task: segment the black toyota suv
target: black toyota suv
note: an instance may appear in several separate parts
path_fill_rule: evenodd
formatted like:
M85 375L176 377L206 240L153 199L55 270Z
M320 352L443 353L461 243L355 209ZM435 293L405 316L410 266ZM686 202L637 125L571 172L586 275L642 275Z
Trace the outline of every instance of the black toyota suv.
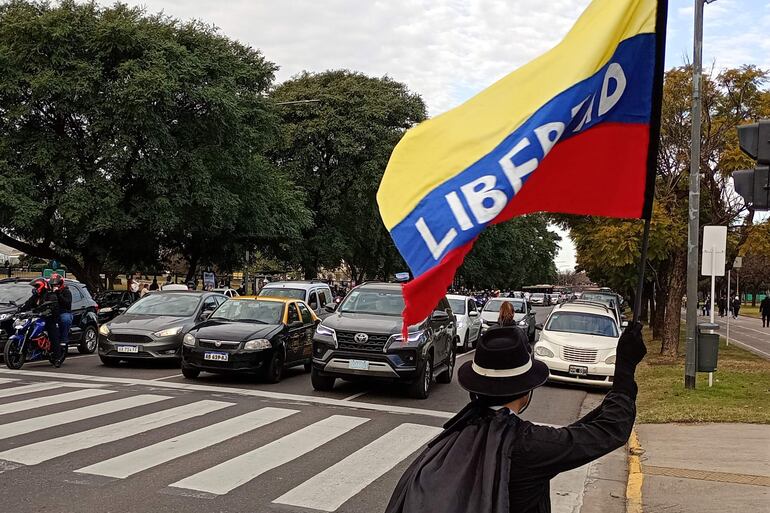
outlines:
M440 383L450 383L454 372L455 350L458 344L455 318L447 299L443 297L430 316L420 323L409 327L407 341L402 338L402 313L404 306L401 285L394 283L369 282L353 289L336 308L332 304L326 307L334 313L327 317L317 326L313 341L313 361L311 379L314 389L324 391L333 389L336 378L375 378L408 384L410 396L422 399L427 398L434 378Z

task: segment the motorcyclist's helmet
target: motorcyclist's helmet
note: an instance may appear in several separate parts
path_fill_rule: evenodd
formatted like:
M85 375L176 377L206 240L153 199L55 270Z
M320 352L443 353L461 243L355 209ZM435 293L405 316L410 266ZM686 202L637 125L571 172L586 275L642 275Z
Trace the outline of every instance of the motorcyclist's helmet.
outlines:
M55 290L61 289L66 287L65 280L61 275L57 273L53 273L49 279L49 283L52 289Z
M47 280L43 278L37 278L30 283L34 290L33 293L39 296L43 294L46 291L50 290L50 286Z

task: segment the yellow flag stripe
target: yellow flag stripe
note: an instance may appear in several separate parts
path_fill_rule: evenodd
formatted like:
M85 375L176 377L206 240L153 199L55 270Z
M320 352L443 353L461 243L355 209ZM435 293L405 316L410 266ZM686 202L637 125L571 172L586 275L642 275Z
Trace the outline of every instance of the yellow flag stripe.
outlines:
M377 195L381 215L388 231L404 219L431 190L458 174L491 151L507 136L526 121L541 106L571 86L592 75L606 64L621 41L642 33L654 33L657 0L594 0L559 45L537 59L511 73L463 104L408 131L392 154Z

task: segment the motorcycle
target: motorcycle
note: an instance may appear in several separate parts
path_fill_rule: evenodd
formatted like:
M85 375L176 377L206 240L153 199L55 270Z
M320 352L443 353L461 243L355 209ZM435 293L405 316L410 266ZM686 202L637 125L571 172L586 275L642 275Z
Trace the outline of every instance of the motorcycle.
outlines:
M15 316L13 326L15 333L8 338L4 350L4 361L9 369L17 370L21 369L25 362L39 361L47 358L53 365L55 359L50 339L45 328L46 324L45 319L38 314L26 313L20 313Z

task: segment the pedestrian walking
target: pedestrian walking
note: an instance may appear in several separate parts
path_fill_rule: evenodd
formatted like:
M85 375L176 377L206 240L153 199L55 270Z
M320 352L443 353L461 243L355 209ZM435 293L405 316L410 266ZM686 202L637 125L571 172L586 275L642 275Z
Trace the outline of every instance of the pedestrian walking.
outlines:
M159 285L157 279L157 277L154 277L151 284L150 283L149 289L150 291L154 291L159 289Z
M618 343L614 379L611 389L600 406L572 425L556 428L534 424L520 418L532 400L534 390L545 383L549 375L548 366L533 359L527 350L528 341L523 331L515 327L493 327L482 335L472 361L464 363L457 374L460 385L470 393L471 402L444 426L444 431L436 437L406 471L395 489L385 513L550 513L550 480L560 473L582 466L624 445L629 437L634 423L637 388L634 377L635 369L646 353L639 323L634 323L625 330Z
M770 327L770 291L766 291L765 297L763 299L760 303L759 311L762 318L762 323L763 327Z
M734 319L737 319L740 311L741 305L740 297L736 295L732 302L732 306L733 314Z
M139 298L141 298L145 296L145 295L149 293L149 288L148 284L144 283L146 284L142 284L138 294L139 294Z
M726 312L726 301L727 303L726 297L723 295L719 297L718 303L719 315L720 317L724 317Z

